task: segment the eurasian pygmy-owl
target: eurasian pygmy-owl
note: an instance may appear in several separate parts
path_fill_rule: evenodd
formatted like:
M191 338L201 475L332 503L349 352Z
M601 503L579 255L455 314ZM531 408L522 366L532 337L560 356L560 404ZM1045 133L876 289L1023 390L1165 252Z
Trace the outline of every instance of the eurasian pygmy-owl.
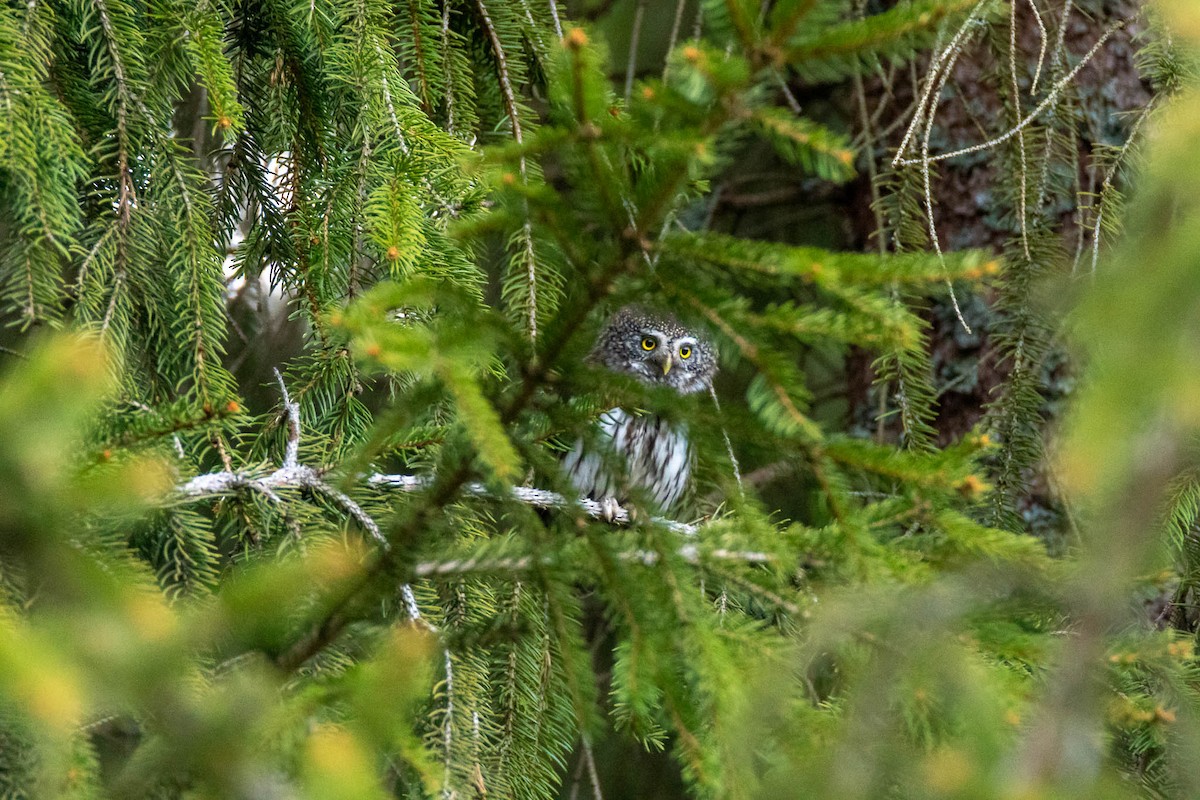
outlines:
M562 466L581 495L600 502L610 522L617 506L626 503L634 492L640 492L661 513L670 512L684 493L690 477L692 458L686 427L652 414L639 414L615 407L600 416L598 436L577 440ZM599 336L587 360L615 372L627 374L650 386L668 387L683 395L710 389L718 364L714 346L695 331L687 328L671 316L628 305L613 315Z

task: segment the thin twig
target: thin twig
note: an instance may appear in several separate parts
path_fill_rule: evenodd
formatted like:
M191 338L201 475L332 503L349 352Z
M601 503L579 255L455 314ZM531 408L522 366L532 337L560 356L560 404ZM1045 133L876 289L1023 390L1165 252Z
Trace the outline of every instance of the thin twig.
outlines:
M1024 131L1017 133L1018 150L1020 162L1020 177L1019 200L1017 207L1020 233L1023 251L1026 261L1031 259L1029 246L1027 218L1027 155ZM1009 61L1013 108L1017 121L1021 120L1021 104L1017 65L1017 46L1016 33L1017 29L1016 2L1012 0L1010 4L1010 26Z
M441 29L442 37L442 56L445 63L449 64L451 47L450 42L450 12L451 0L443 0ZM453 136L455 132L453 79L447 74L445 81L446 123L446 129Z
M446 675L445 682L447 701L443 726L443 743L445 752L443 790L442 797L447 799L455 797L450 782L452 757L451 759L454 704L453 669L450 652L447 648L444 652L444 664Z
M781 91L789 108L795 115L802 115L802 107L787 83L780 69L772 69L771 74L773 79Z
M1091 272L1094 276L1098 265L1105 192L1112 188L1112 183L1120 166L1128 152L1134 144L1138 133L1142 125L1152 112L1156 104L1152 99L1142 111L1132 126L1123 145L1115 156L1112 163L1106 172L1099 192L1096 207L1096 219L1094 223Z
M518 146L523 145L523 135L516 93L511 81L508 60L499 36L484 0L475 0L479 15L492 46L497 66L497 75L505 108L510 120L513 137ZM538 333L538 308L536 263L528 204L525 200L525 221L522 227L523 247L522 255L525 263L528 288L527 297L527 315L530 339L536 341ZM517 160L522 185L528 185L527 163L523 148Z
M679 33L681 28L683 13L687 0L677 0L675 13L666 51L668 55L673 51L677 43ZM666 76L667 66L665 63L663 75Z
M734 451L733 445L726 426L722 423L721 430L735 480L740 494L744 497L744 487L739 462ZM709 393L713 402L718 418L721 416L720 405L718 397L714 387L710 386Z
M1130 20L1119 20L1109 27L1070 72L1054 85L1045 99L1015 126L1004 133L987 141L966 147L928 157L929 164L989 149L1003 143L1019 133L1036 119L1057 100L1058 96L1074 79L1082 69L1093 58L1112 35L1129 24ZM909 159L896 158L892 165L913 165L923 163L921 158Z
M1036 5L1035 0L1029 0L1030 7L1033 12L1039 31L1040 48L1037 66L1031 84L1031 94L1036 94L1045 59L1048 42L1048 33L1043 19Z
M299 404L292 401L280 371L275 367L274 373L281 390L284 407L288 428L285 456L283 467L288 468L297 467L298 459L300 432L300 411Z
M946 69L942 64L952 55L956 58L967 32L976 22L975 14L986 0L980 0L968 15L945 48L932 59L930 72L926 79L925 88L914 112L912 120L899 145L891 166L896 167L903 163L902 158L925 117L927 107L941 73ZM940 82L944 85L944 79Z
M626 105L630 101L633 83L637 65L637 60L640 36L645 10L648 0L638 0L634 14L630 36L624 88L624 98Z
M593 800L603 800L599 779L592 750L589 739L586 736L581 739L584 759L593 792Z
M935 224L931 185L931 174L929 154L930 140L942 89L951 72L961 51L961 47L954 51L941 73L934 94L933 106L929 109L921 151L922 158L921 166L929 236L944 272L946 268L944 258ZM968 334L973 333L964 318L952 283L947 276L945 281L957 320Z
M1055 45L1048 62L1055 76L1063 73L1063 55L1065 44L1065 32L1072 8L1072 0L1065 0L1059 23ZM1036 206L1040 214L1045 205L1050 175L1051 155L1055 137L1048 134L1045 139L1042 157L1042 167ZM1053 123L1058 111L1057 104L1050 109L1052 118L1047 127L1053 129ZM1077 249L1082 246L1082 227L1078 225L1080 233L1077 238ZM1072 140L1075 151L1074 158L1078 158L1078 144ZM1074 179L1077 188L1079 184L1077 170Z

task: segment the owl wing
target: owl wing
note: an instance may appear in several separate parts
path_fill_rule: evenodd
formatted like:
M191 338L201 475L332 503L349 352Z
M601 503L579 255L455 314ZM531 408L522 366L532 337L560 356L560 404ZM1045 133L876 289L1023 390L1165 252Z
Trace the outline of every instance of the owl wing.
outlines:
M573 484L582 496L598 500L615 497L622 504L629 499L631 486L644 491L660 511L667 511L678 502L685 490L690 476L691 456L686 430L654 415L633 415L617 407L602 414L598 421L598 435L587 441L581 437L564 460L563 466Z
M625 493L617 491L623 482L618 479L619 474L613 461L621 451L620 443L628 440L630 423L633 417L620 408L614 408L602 414L597 422L598 434L590 442L584 437L578 438L563 462L563 469L581 496L599 500L606 497L615 497Z

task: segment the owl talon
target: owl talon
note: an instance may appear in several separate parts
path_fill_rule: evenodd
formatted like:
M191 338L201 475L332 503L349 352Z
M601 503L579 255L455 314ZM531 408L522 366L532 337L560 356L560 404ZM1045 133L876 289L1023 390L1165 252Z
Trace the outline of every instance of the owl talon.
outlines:
M601 517L609 524L613 524L622 509L616 498L610 495L602 498L599 501Z
M615 497L608 496L599 500L601 507L601 516L609 524L633 525L638 521L640 514L634 506L622 506Z

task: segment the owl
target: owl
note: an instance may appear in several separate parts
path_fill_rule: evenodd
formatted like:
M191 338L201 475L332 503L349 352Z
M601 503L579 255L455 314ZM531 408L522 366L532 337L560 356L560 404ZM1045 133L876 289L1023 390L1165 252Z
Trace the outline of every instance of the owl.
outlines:
M580 495L600 502L606 518L611 522L618 506L624 504L635 492L649 500L658 513L668 513L678 503L689 483L692 459L686 427L651 414L640 414L616 407L602 414L598 423L598 436L577 440L562 466ZM614 372L629 374L648 386L668 387L683 395L709 390L718 366L715 348L706 339L671 316L628 305L614 314L599 336L587 360Z

